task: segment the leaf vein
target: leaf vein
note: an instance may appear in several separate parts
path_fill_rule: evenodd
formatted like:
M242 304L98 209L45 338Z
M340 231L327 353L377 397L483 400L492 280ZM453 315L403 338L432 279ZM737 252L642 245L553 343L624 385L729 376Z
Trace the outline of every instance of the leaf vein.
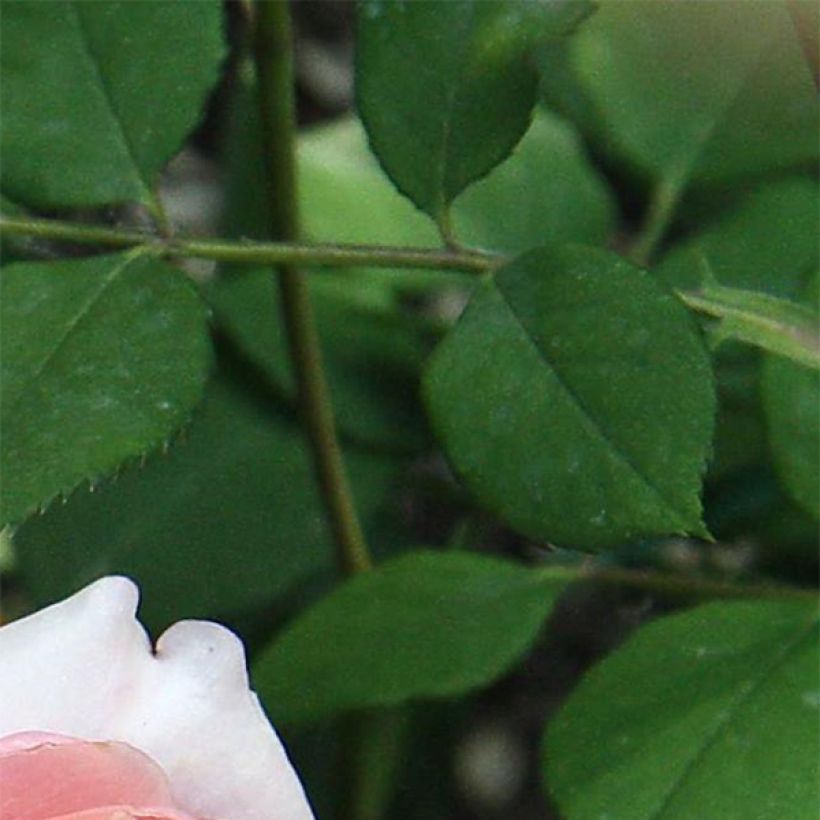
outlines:
M99 88L115 123L128 158L134 170L134 175L145 196L150 199L150 191L147 182L143 177L136 159L133 145L120 117L110 88L95 56L82 14L78 8L78 4L75 2L70 4L76 18L81 42L87 58L97 79Z
M6 412L10 415L21 401L29 389L42 375L45 370L65 345L70 337L83 320L87 318L89 313L102 296L109 286L136 257L136 254L131 253L118 265L114 266L106 276L101 278L99 287L94 290L67 324L63 332L32 374L20 388L17 394L7 407Z
M657 497L676 519L682 532L687 532L686 515L677 509L677 505L670 501L654 484L633 461L631 455L616 443L609 435L596 416L577 392L549 359L516 311L512 304L500 288L495 287L528 343L532 345L538 356L553 374L560 385L586 419L593 431L603 442L606 446L652 494Z
M781 648L770 665L764 667L757 676L746 682L745 686L740 687L739 693L730 707L725 710L722 716L686 764L679 777L675 780L661 799L659 806L647 820L659 820L685 784L688 778L695 770L708 750L716 744L725 730L736 718L741 706L755 694L778 669L807 639L812 637L814 630L817 625L817 620L814 616L803 630L798 631L794 639Z

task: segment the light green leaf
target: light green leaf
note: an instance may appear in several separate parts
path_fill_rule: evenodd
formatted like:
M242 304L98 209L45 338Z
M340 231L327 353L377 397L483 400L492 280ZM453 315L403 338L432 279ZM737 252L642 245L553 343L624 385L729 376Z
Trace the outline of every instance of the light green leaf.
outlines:
M224 51L222 36L222 6L216 0L148 2L88 2L64 0L58 3L4 2L0 55L3 79L0 100L3 116L0 148L3 157L1 182L4 192L21 202L40 207L87 206L133 200L151 204L156 175L197 123L207 94L216 81Z
M553 240L605 245L614 227L616 212L614 200L602 177L590 164L574 131L568 124L545 111L536 112L530 128L509 158L463 193L454 203L452 216L456 235L465 244L507 252L521 252Z
M398 704L413 699L458 695L494 680L513 664L531 644L563 585L537 572L495 559L467 553L439 553L419 551L354 578L301 616L258 658L254 666L254 682L275 719L288 723L311 720L354 708Z
M785 0L753 3L742 0L702 3L649 0L605 2L569 45L569 68L559 72L548 62L542 75L548 97L570 104L600 144L656 178L712 182L785 169L817 160L817 97Z
M385 178L368 146L362 125L356 117L348 116L332 123L308 130L301 136L298 147L300 178L303 197L301 201L308 230L315 241L337 241L363 244L375 241L384 244L420 244L433 247L437 244L435 231L424 217L404 198L400 196ZM353 196L354 191L359 191L359 199Z
M791 497L816 518L820 518L820 373L781 357L769 356L764 363L762 379L763 404L767 422L769 440L775 467L782 484Z
M710 284L709 273L720 285L793 300L802 292L807 276L818 269L817 216L819 205L817 181L804 177L792 177L756 187L690 237L672 247L653 272L673 288L694 291ZM761 351L735 343L726 343L715 349L714 363L719 395L719 415L715 439L715 457L710 468L711 477L723 476L742 467L761 462L765 457L766 433L760 405L759 365Z
M817 812L817 723L820 695L816 607L808 602L713 603L645 626L623 647L591 671L547 730L546 759L547 784L567 820L591 820L610 816L622 820L687 820L695 817L812 820Z
M508 155L528 127L537 92L538 74L529 59L533 47L545 39L569 33L589 12L592 5L585 0L526 2L519 0L454 0L444 3L427 0L409 3L392 0L364 0L359 6L357 34L356 83L358 106L373 148L396 187L436 221L446 234L448 205L469 184L484 175Z
M434 226L396 190L385 177L369 148L360 122L351 116L335 122L306 130L300 134L297 147L300 207L305 235L314 241L425 247L436 247L439 243ZM268 204L265 187L257 171L263 161L253 76L243 70L233 101L224 154L227 173L224 230L228 237L269 238ZM346 269L340 271L322 270L322 277L335 282L352 299L386 306L395 303L392 287L411 289L444 280L444 273L429 271Z
M182 273L157 260L130 253L51 263L18 263L4 267L0 273L2 352L2 442L0 449L3 476L1 522L15 523L59 494L66 494L84 479L94 481L128 458L141 455L164 441L184 423L200 396L210 360L205 308Z
M719 320L712 333L715 343L733 339L753 345L763 350L783 356L805 366L820 370L820 314L804 306L763 293L723 287L713 280L708 282L698 291L681 291L680 295L685 304L702 314Z
M578 246L548 246L520 256L479 287L461 319L434 354L425 376L424 390L433 425L457 473L482 502L513 527L535 539L593 550L644 536L686 532L707 536L700 518L699 490L712 432L714 397L708 356L693 321L679 301L645 273L609 252Z
M300 429L262 393L237 380L240 368L231 362L232 378L223 373L211 382L191 424L166 453L150 457L144 466L127 468L114 481L102 483L93 494L80 487L64 505L53 505L44 515L31 518L15 535L15 545L27 591L39 605L59 598L102 574L123 573L139 581L143 596L142 616L155 629L183 617L215 617L268 604L312 573L333 571L333 548L318 496L312 465ZM391 489L402 462L349 449L345 454L359 508L369 534L389 548L396 540L395 510L387 513Z

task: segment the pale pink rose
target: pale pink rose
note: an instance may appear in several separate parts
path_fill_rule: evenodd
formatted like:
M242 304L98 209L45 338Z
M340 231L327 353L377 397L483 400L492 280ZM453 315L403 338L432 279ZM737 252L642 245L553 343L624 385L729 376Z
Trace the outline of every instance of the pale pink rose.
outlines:
M216 623L181 621L163 633L154 650L135 616L138 597L136 586L126 578L108 577L94 583L67 600L0 628L0 820L311 820L313 816L298 779L277 736L249 688L243 648L237 637Z

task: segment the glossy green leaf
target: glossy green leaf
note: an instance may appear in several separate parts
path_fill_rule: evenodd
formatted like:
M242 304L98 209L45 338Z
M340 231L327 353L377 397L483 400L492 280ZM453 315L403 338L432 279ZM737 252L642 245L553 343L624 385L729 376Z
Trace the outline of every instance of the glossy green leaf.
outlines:
M22 202L41 207L84 206L132 200L150 204L156 176L196 124L209 91L216 81L224 50L222 39L222 6L216 0L148 2L87 2L64 0L58 3L4 2L0 55L3 80L0 98L3 118L0 148L3 157L1 182L4 192Z
M182 273L155 259L130 253L51 263L18 263L4 267L0 276L2 288L2 443L0 447L2 474L2 523L16 522L87 479L92 481L116 468L125 459L143 454L169 438L189 416L200 396L211 357L204 306Z
M810 602L712 603L683 614L671 616L642 628L628 643L588 674L549 728L546 741L546 782L567 820L598 820L604 816L627 820L682 820L695 817L811 820L817 815L817 719L820 706L820 681L816 608Z
M575 114L601 145L657 178L711 182L792 167L817 160L817 96L785 0L751 3L739 0L694 3L665 0L633 0L629 2L605 2L569 45L568 67L558 70L548 61L542 74L548 97L563 103L567 113Z
M700 519L699 485L709 449L714 411L712 379L707 353L692 319L679 301L644 272L608 252L577 246L550 246L520 256L478 288L461 319L434 354L425 376L426 403L435 429L455 469L469 489L504 521L533 538L591 550L644 536L674 533L706 534Z
M182 617L213 617L264 605L313 573L333 571L333 546L320 505L312 465L299 428L263 395L224 375L211 382L191 424L165 454L156 454L143 465L126 469L113 481L101 483L93 494L79 488L64 505L53 505L44 515L30 519L14 537L25 585L37 604L57 599L104 573L123 573L139 581L143 596L142 616L156 628ZM384 524L382 518L400 462L350 450L346 454L359 507L370 534L377 528L382 545L397 531L392 519Z
M358 105L374 151L397 188L446 230L448 205L470 183L483 176L508 155L527 129L537 94L538 74L529 59L532 48L543 40L569 33L589 13L592 5L585 0L527 2L523 0L454 0L444 3L427 0L409 3L392 0L364 0L359 7L357 34L356 83Z
M358 305L333 289L329 291L320 278L311 288L317 321L324 347L327 369L338 423L342 431L359 441L406 450L419 450L430 442L418 394L421 367L431 345L424 332L423 325L397 310ZM220 279L209 292L218 322L251 358L262 367L282 393L295 402L296 391L276 283L271 272L266 269L231 273Z
M816 518L820 518L820 373L780 357L769 356L764 364L762 381L763 401L767 422L769 440L775 466L781 482L791 497Z
M535 637L563 585L534 571L495 559L461 552L441 553L419 551L354 578L302 615L257 659L254 668L254 682L276 720L291 722L310 720L358 707L392 705L419 698L443 697L463 693L496 679L523 654Z

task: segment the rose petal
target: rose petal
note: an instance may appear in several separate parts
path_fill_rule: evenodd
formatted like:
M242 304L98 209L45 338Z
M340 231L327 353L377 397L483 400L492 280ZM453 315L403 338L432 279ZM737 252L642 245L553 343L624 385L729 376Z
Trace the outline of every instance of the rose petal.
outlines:
M37 730L67 734L91 740L123 741L151 756L168 776L174 801L190 813L227 820L311 820L313 816L298 779L248 683L243 648L237 637L221 626L204 622L182 622L170 628L159 640L155 657L144 631L134 618L138 594L133 582L112 576L94 583L71 598L0 629L0 737L16 732Z
M59 745L75 743L79 739L63 735L46 732L32 731L34 732L20 732L0 738L0 756L9 754L18 751L29 750L37 746L47 743L54 745Z
M110 739L105 731L120 700L120 691L151 651L147 635L134 618L138 597L136 586L126 578L112 577L94 583L69 599L0 628L0 737L20 731L43 730L89 739Z
M119 806L108 806L105 807L48 818L48 820L183 820L190 816L176 813L168 814L160 810L136 810L131 808Z
M180 820L196 820L190 816L175 812L167 778L159 767L147 756L126 744L90 742L44 733L25 733L4 739L0 756L0 820L48 820L62 815L71 816L108 806L115 810L119 807L138 806L164 817L176 817Z

